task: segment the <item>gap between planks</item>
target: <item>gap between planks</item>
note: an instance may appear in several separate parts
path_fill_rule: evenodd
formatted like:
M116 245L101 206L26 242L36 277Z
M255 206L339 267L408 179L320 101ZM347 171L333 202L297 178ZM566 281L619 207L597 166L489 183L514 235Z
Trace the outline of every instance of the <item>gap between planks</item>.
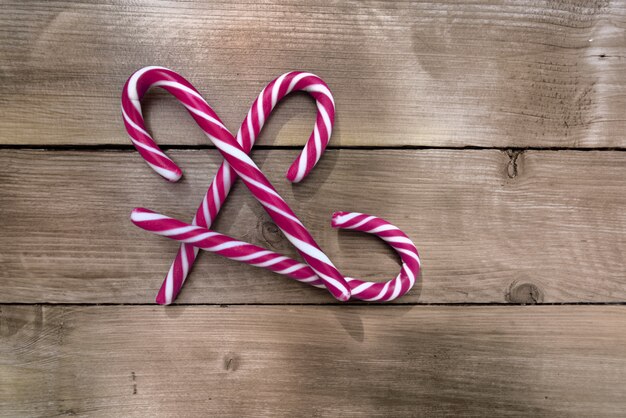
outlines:
M374 151L381 150L454 150L458 151L469 150L491 150L523 152L528 151L578 151L583 152L602 151L613 152L626 151L626 147L597 147L581 148L577 147L533 146L522 147L508 146L501 147L495 146L440 146L418 145L383 145L379 146L335 145L328 144L325 150L370 150ZM87 152L108 151L137 151L133 144L99 144L95 145L67 144L52 145L36 144L0 144L0 150L19 150L56 151L83 151ZM208 144L197 144L193 145L158 145L163 150L217 150L215 146ZM301 150L305 144L301 145L254 145L253 151L258 150Z
M395 301L397 302L391 303L341 302L302 303L294 302L273 302L265 303L261 302L241 303L201 303L185 302L179 303L175 302L170 305L159 305L155 303L115 303L107 302L103 303L91 302L79 302L75 303L69 302L0 302L0 306L36 306L59 307L95 307L99 306L106 307L130 307L163 306L163 310L172 307L221 307L219 308L254 306L262 307L285 306L302 307L329 306L347 306L358 307L379 308L395 306L398 307L450 307L454 308L475 307L505 307L509 306L513 307L526 306L562 306L566 307L571 306L626 306L626 302L552 302L530 303L502 302L408 302Z

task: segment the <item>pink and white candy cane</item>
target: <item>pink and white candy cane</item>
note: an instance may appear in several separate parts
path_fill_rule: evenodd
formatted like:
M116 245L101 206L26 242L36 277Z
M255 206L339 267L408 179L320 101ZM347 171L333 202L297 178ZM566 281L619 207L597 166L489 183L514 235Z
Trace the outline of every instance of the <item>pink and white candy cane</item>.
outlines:
M147 131L142 114L140 100L151 87L161 87L173 94L188 110L205 133L209 135L209 126L227 131L217 115L190 83L173 71L160 67L145 67L132 75L124 86L122 97L122 111L125 126L132 142L145 160L155 171L170 181L177 181L182 175L180 168L163 153ZM237 141L246 152L250 151L268 116L279 100L290 93L301 90L309 92L316 100L318 112L315 128L303 150L287 172L287 178L293 182L299 182L306 176L318 161L329 140L334 120L334 102L330 91L324 82L313 74L300 72L289 72L276 79L265 88L252 106L242 124L237 136ZM193 219L192 224L209 228L227 197L231 187L238 176L225 161L220 167ZM169 304L176 298L197 256L198 247L182 244L157 295L156 302L160 304Z
M287 238L296 248L310 268L310 272L303 268L301 263L286 266L277 271L293 276L299 270L308 275L300 279L322 284L339 300L348 300L354 291L366 300L390 300L409 290L419 270L419 258L412 242L401 232L381 219L361 214L340 214L335 217L334 224L356 229L363 227L370 232L379 234L402 255L404 263L401 273L396 279L384 284L379 284L344 278L318 246L308 231L247 154L246 140L251 148L255 137L279 98L294 90L306 89L317 99L319 112L314 131L298 160L293 164L288 173L288 178L298 181L303 178L317 161L326 144L321 138L330 136L334 115L334 106L330 92L320 79L308 73L289 73L273 81L262 93L253 106L237 139L230 134L215 114L188 82L169 70L159 69L172 78L164 81L153 80L146 86L139 86L137 79L130 78L124 91L138 91L137 97L130 96L130 106L123 101L124 121L143 136L133 141L151 166L161 174L174 180L180 177L180 170L159 149L142 127L132 120L132 116L141 116L139 99L151 85L158 85L169 90L182 101L213 143L268 213ZM185 242L192 245L203 240L219 236L226 241L207 247L215 251L225 251L229 249L239 253L245 248L254 253L232 256L243 261L256 261L252 264L269 268L282 262L287 262L287 258L255 247L192 224L171 229L171 222L181 222L159 215L135 211L133 215L145 218L133 220L151 222L149 229L158 232L166 231L166 235L180 238ZM186 104L181 91L191 95L192 105ZM200 232L201 236L185 237L178 236L193 231ZM192 106L198 104L198 97L207 111L199 110ZM275 257L265 261L256 260L263 256ZM233 183L228 176L228 186Z
M131 215L132 222L140 228L220 255L258 267L262 267L300 282L324 288L323 282L308 265L296 261L285 256L202 227L193 225L141 208L135 208ZM346 277L353 298L365 301L390 301L402 296L413 287L420 268L420 259L416 248L407 236L396 227L384 220L370 215L355 213L338 212L333 215L331 225L335 228L356 230L377 235L394 248L402 260L402 269L396 278L386 282L370 282Z

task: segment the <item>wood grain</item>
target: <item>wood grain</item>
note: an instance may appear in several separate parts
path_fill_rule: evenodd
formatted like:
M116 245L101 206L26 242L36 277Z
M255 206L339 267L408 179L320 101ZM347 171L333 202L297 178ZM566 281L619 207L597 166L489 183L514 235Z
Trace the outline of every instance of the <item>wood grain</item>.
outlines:
M389 279L397 274L398 262L394 253L378 239L363 234L333 231L329 226L331 213L336 210L361 211L387 218L410 235L420 250L424 266L423 279L400 303L540 302L618 302L626 300L626 152L529 151L513 155L494 150L329 150L305 183L290 186L282 176L297 152L288 150L254 151L253 157L345 275L373 280ZM169 184L153 173L135 152L0 151L0 265L0 302L151 303L178 247L175 242L137 229L128 220L132 207L141 206L190 221L220 159L214 150L169 151L170 155L183 166L186 174L181 184ZM326 292L283 279L267 271L248 266L210 254L202 254L178 301L186 303L270 303L334 302ZM215 226L216 230L296 257L294 250L242 184L237 183Z
M87 307L1 306L0 412L7 416L97 415L116 416L437 416L623 416L626 400L623 383L626 378L626 306L497 307L287 307Z
M128 144L119 115L119 95L124 82L134 70L147 65L163 65L180 71L207 97L230 128L236 131L252 100L271 79L290 69L312 70L326 80L335 93L338 109L337 129L332 144L339 145L395 146L399 145L517 147L626 147L624 107L626 103L626 5L623 1L551 2L373 2L308 2L284 0L254 3L188 1L184 3L116 1L101 5L94 2L2 2L0 56L0 144ZM207 140L173 100L157 95L148 100L148 119L161 144L205 144ZM301 97L288 100L277 112L260 143L302 144L312 129L314 104Z

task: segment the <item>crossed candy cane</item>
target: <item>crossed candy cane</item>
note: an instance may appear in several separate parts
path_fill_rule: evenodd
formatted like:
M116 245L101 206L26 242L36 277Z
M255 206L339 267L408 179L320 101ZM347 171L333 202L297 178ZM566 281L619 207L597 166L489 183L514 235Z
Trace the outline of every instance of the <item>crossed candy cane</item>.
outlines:
M270 270L318 287L325 287L337 300L346 301L351 297L368 301L389 301L405 294L414 284L420 269L420 260L416 247L402 231L382 219L366 214L338 212L333 215L332 226L376 234L392 246L401 257L402 267L397 277L387 282L368 282L343 276L322 251L308 231L257 166L248 155L268 116L280 100L293 91L306 91L315 98L318 111L315 127L303 150L292 164L287 173L288 181L299 182L306 176L319 160L330 138L334 121L334 100L326 84L317 75L301 72L289 72L272 81L256 99L241 126L236 138L226 128L217 115L192 85L177 73L162 67L146 67L133 74L125 84L122 97L122 112L126 129L135 147L150 166L167 180L176 181L182 176L182 171L156 144L146 129L141 110L140 100L151 87L162 87L176 97L186 108L225 159L210 186L191 224L140 208L134 209L130 219L141 228L183 242L157 296L157 303L170 304L179 292L200 249L215 252L226 257ZM306 265L282 255L210 230L211 226L238 175L304 259Z

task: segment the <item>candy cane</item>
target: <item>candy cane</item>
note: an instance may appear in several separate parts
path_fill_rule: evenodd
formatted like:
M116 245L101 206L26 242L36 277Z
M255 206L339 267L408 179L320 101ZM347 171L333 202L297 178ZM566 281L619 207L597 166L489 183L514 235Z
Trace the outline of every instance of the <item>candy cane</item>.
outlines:
M326 288L334 297L341 301L347 301L350 297L350 291L347 282L328 257L322 251L309 232L262 172L237 141L225 130L216 129L206 134L248 188L252 194L264 208L277 226L319 278L323 281ZM271 105L271 98L266 91L263 97L263 107L269 109ZM298 82L312 83L303 77L290 82L289 86L295 86Z
M182 175L180 168L163 153L146 130L141 110L140 100L149 89L156 86L164 88L175 96L187 109L207 135L213 127L229 132L212 109L189 82L173 71L160 67L147 67L138 71L130 77L124 88L122 98L122 111L125 125L132 142L145 160L155 171L170 181L177 181ZM252 106L241 126L237 136L237 141L246 152L250 151L270 112L283 97L294 91L303 90L309 92L316 100L318 111L315 127L306 145L287 172L287 178L293 182L300 182L316 164L327 144L331 133L334 116L334 102L330 91L323 81L313 74L298 72L289 72L271 82L261 93ZM192 224L209 228L216 217L237 175L225 161L219 168L197 211ZM168 304L173 301L179 292L197 256L198 248L183 244L170 268L156 299L157 303Z
M131 215L132 222L140 228L220 255L258 267L262 267L295 280L318 287L324 287L322 282L310 267L282 255L202 227L188 224L143 208L135 208ZM358 213L337 212L333 215L331 225L336 228L357 230L376 235L386 241L399 255L402 261L401 271L396 278L386 282L370 282L346 277L353 298L366 301L391 301L403 295L412 288L420 269L420 260L416 247L404 233L383 219L374 216Z

